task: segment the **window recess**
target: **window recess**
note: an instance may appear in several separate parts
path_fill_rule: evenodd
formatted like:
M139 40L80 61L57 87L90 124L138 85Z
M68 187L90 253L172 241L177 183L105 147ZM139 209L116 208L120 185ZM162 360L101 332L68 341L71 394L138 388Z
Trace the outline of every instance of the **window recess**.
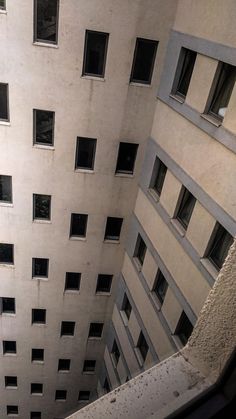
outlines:
M172 90L172 94L173 94L179 97L184 101L187 94L191 79L196 59L197 53L194 51L185 48L181 48L180 54L177 66L174 82Z
M151 82L154 65L156 54L158 43L157 41L149 40L150 39L137 38L136 43L131 73L130 82L145 84L150 84Z

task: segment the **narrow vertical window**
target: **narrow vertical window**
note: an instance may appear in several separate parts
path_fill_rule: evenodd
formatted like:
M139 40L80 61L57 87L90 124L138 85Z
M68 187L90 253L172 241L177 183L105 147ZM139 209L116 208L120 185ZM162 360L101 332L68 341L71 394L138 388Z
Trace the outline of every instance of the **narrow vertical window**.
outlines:
M160 197L162 190L166 174L167 170L167 168L163 162L157 157L156 157L153 170L152 176L150 184L150 188L154 190L156 194Z
M59 4L59 0L34 0L34 41L37 41L47 43L57 44L58 32L58 24Z
M8 84L2 83L0 83L0 121L9 121L8 102Z
M161 304L163 304L168 287L168 284L163 274L160 270L158 270L154 286L153 290L156 295L158 298Z
M182 197L178 207L176 217L183 227L186 230L190 221L194 207L196 202L196 198L185 188L183 186L181 193Z
M12 176L0 175L0 202L8 203L12 203Z
M152 76L154 65L156 54L158 43L159 42L147 39L137 38L136 43L131 73L130 80L131 82L149 84L151 83Z
M34 123L34 130L33 132L34 136L33 140L34 144L38 144L42 145L53 146L54 142L54 129L55 113L51 111L49 111L34 109L33 113Z
M143 265L146 252L147 248L145 243L140 234L138 234L138 236L135 248L134 254L134 258L136 258L141 266Z
M125 293L122 305L122 310L125 314L127 318L128 321L129 319L132 311L132 307L126 294Z
M112 359L115 365L116 367L118 363L120 358L120 353L116 340L114 340L111 352Z
M143 334L141 330L139 337L137 345L137 349L138 348L143 360L143 362L145 361L149 348L149 347Z
M75 169L80 169L93 170L94 168L94 164L96 147L97 139L79 137L77 139L76 155L75 164Z
M210 240L210 244L209 248L207 252L207 257L213 264L216 268L218 270L220 270L227 256L229 249L233 242L233 238L224 228L224 227L217 223L212 236Z
M47 195L35 194L33 194L33 219L35 220L39 219L40 220L50 220L51 214L51 196Z
M175 333L179 338L182 344L185 345L187 342L192 333L193 327L192 323L190 321L187 316L185 312L183 311L180 317Z
M101 32L86 30L85 37L84 57L83 70L83 75L89 75L97 77L104 77L105 71L105 67L107 51L108 40L109 34Z
M177 67L172 93L184 100L187 94L191 79L192 75L197 54L196 52L185 48L182 48L180 54L178 62Z

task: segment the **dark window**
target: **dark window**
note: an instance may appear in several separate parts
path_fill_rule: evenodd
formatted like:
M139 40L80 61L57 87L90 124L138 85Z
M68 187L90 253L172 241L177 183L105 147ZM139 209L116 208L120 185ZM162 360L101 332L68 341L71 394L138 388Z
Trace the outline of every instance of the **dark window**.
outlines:
M16 405L7 405L7 415L18 415L18 406Z
M132 82L150 84L152 76L153 70L156 54L158 43L159 42L147 39L137 38L136 43L133 62L130 80Z
M104 239L107 240L111 240L118 241L120 237L120 234L123 221L123 218L109 217L107 217L107 219L105 233Z
M48 271L49 259L39 258L33 258L32 261L32 276L35 277L48 277Z
M156 159L154 165L152 177L150 185L150 188L154 189L156 193L160 196L162 191L163 186L167 170L167 168L164 164L160 159L156 157Z
M0 0L0 10L5 10L6 8L6 4L5 0Z
M175 333L179 338L183 345L185 345L187 342L191 334L193 329L193 325L192 324L188 318L184 311L183 311L180 317Z
M108 40L109 34L100 32L86 30L85 37L84 57L83 70L83 75L90 75L98 77L104 77Z
M69 321L62 321L61 324L61 336L74 336L75 326L75 322Z
M132 308L131 304L130 303L126 294L125 293L122 305L122 311L124 311L126 315L127 319L129 319L131 314Z
M58 28L58 20L59 4L59 0L34 0L34 41L57 44Z
M0 201L5 202L11 203L12 201L12 176L0 175Z
M33 219L41 219L50 220L51 214L51 196L47 195L35 194L33 194Z
M70 359L59 359L58 364L58 371L69 371L70 369L70 361L71 363Z
M83 368L83 372L94 372L95 370L96 364L96 360L85 360L84 363Z
M3 354L16 354L17 350L16 349L16 341L3 341Z
M56 390L55 395L55 400L66 400L67 395L67 391L65 390Z
M34 110L34 144L48 145L51 146L54 144L54 127L55 113L51 111L39 110Z
M111 387L110 386L107 378L105 378L103 386L103 388L107 394L108 393L111 391Z
M114 360L116 366L118 364L120 356L120 353L116 340L114 340L111 352L113 360Z
M111 288L112 279L113 275L99 274L97 280L96 293L100 293L104 292L105 293L109 293Z
M4 121L8 121L9 120L8 107L8 84L0 83L0 120Z
M220 120L223 120L231 95L235 83L236 75L236 67L226 63L219 63L219 67L218 67L214 81L213 86L215 86L212 98L210 102L208 113Z
M15 376L5 376L5 387L17 387L17 377Z
M41 362L44 361L44 349L39 349L33 348L32 351L32 359L31 357L32 362L37 361Z
M103 323L90 323L89 335L88 336L90 339L91 337L100 338L102 335L103 327Z
M83 169L92 170L94 169L94 165L96 146L97 140L95 139L89 138L77 137L76 157L75 164L75 169Z
M32 324L36 323L41 324L45 324L46 322L46 309L32 309Z
M140 264L143 265L146 252L147 248L145 243L139 233L138 236L136 244L134 253L134 257L137 258Z
M160 270L158 270L154 286L153 290L157 296L160 302L163 303L168 287L168 283L165 278L163 274Z
M30 415L30 419L41 419L41 412L31 412Z
M224 228L224 227L217 223L210 241L210 246L208 251L207 254L208 259L212 262L217 269L220 270L225 260L228 253L229 249L233 242L233 238Z
M139 337L137 345L137 347L139 350L142 356L143 360L144 361L145 361L149 348L149 347L143 334L141 330Z
M14 262L13 251L14 245L12 244L6 244L0 243L0 263L11 264L15 263Z
M197 54L195 51L192 51L185 48L181 48L180 56L178 62L176 73L174 84L172 91L172 93L177 95L184 99L186 97L191 79Z
M66 290L74 290L78 291L80 287L81 273L71 272L66 272L65 289Z
M138 147L138 144L127 143L121 142L119 146L118 159L117 157L116 173L125 173L132 174L134 170L135 161Z
M43 392L43 384L39 383L31 383L31 394L42 394Z
M80 391L79 393L78 400L81 401L88 401L90 397L90 391Z
M1 311L3 313L15 313L15 298L2 297L1 299L0 297Z
M185 188L183 188L181 192L181 196L182 196L181 200L179 204L179 207L177 211L176 217L181 224L184 228L185 229L187 229L190 220L194 207L196 200L196 198Z
M87 224L88 216L87 214L78 214L72 213L71 216L70 236L70 237L74 236L79 237L85 237L86 235Z

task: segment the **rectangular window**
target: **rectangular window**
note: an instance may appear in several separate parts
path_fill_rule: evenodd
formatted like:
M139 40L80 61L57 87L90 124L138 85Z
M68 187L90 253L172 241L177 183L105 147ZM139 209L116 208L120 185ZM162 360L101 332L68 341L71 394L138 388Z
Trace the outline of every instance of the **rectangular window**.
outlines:
M32 324L46 324L46 309L32 309Z
M69 371L70 369L70 361L71 363L70 359L59 359L58 364L58 371Z
M115 364L116 367L118 363L120 358L120 353L116 340L114 340L111 352L112 357L113 361Z
M65 401L67 397L67 391L65 390L56 390L55 395L55 400L58 400Z
M8 84L2 83L0 83L0 121L9 121L9 117L8 102Z
M228 253L229 249L233 242L233 237L224 229L225 228L218 223L217 223L212 235L209 246L208 248L206 257L211 261L218 271L219 270L221 269L226 258Z
M31 412L30 415L30 419L41 419L41 412Z
M65 287L65 291L68 290L78 291L80 288L81 273L71 272L66 272Z
M87 224L88 216L87 214L78 214L72 213L71 216L70 236L71 237L86 237Z
M192 333L193 327L192 323L190 321L184 311L183 311L180 317L178 324L176 328L175 334L178 336L180 340L183 345L186 345L187 342Z
M75 169L79 169L92 170L94 169L94 164L97 140L96 139L80 137L77 137L76 155L75 164Z
M164 302L165 297L168 287L168 283L165 278L163 274L160 270L158 270L155 282L153 289L154 292L157 296L161 304Z
M50 220L51 216L51 196L49 195L33 194L33 219L35 220L39 219L40 220Z
M12 203L12 178L11 176L1 175L0 176L0 202Z
M143 359L143 361L145 361L149 348L149 347L143 334L141 330L139 337L137 345L137 349L138 348L141 355Z
M18 415L18 406L16 405L7 405L7 415L16 416Z
M147 248L145 243L142 238L140 234L138 234L138 236L136 244L134 253L134 257L138 259L138 263L139 262L141 266L143 265L146 252Z
M136 157L137 154L138 144L136 144L120 142L118 155L116 169L116 173L118 173L133 174Z
M58 32L58 26L59 4L59 0L34 0L34 41L40 41L38 42L57 44Z
M14 246L15 245L11 244L0 243L0 264L14 264Z
M10 314L14 314L15 312L15 298L0 297L0 307L1 313Z
M12 387L17 388L17 376L5 376L5 387Z
M150 84L151 82L154 65L156 54L158 43L159 42L147 39L137 38L136 43L134 54L133 62L130 79L131 82L146 84Z
M178 205L176 216L177 219L181 224L185 230L186 230L190 221L194 207L196 202L196 198L184 187L183 187L180 194L181 199Z
M0 10L5 10L6 8L6 4L5 0L0 0Z
M32 351L31 361L34 362L43 362L44 360L44 349L39 349L33 348Z
M51 111L42 110L34 109L33 112L34 127L33 132L33 143L42 145L53 146L54 142L54 131L55 113Z
M216 71L216 74L214 79L213 86L214 91L210 93L211 101L210 99L210 103L207 114L208 113L217 119L222 121L225 115L231 95L235 83L236 77L236 67L226 63L220 62L218 67Z
M91 373L95 372L96 362L96 360L85 360L84 363L83 368L83 372L86 373Z
M46 278L48 277L49 263L49 259L39 258L33 258L32 261L32 277L39 277Z
M84 57L83 68L83 75L89 75L97 77L104 77L105 73L105 68L107 51L108 41L109 34L101 32L86 30L85 37Z
M80 401L89 401L90 397L90 391L81 391L79 392L78 401L82 402Z
M107 217L106 227L105 232L104 240L109 240L118 241L120 237L120 234L123 221L123 218L111 217Z
M75 322L71 321L62 321L61 324L61 336L74 336L75 330Z
M91 338L101 338L103 329L103 323L90 323L89 333L88 337Z
M172 93L184 100L187 94L191 79L194 67L197 54L196 52L185 48L182 48L180 54L177 66L175 78Z
M3 341L3 354L16 354L17 350L16 349L16 341Z
M132 310L132 307L130 303L126 294L125 293L122 305L122 312L123 310L125 314L128 320L129 320Z
M113 276L111 275L103 274L99 274L97 280L96 293L108 293L110 292L112 280Z
M166 174L167 170L167 168L163 162L157 157L156 157L153 170L152 176L150 184L150 188L154 190L160 198L162 190Z
M39 383L31 383L31 394L43 394L43 384Z

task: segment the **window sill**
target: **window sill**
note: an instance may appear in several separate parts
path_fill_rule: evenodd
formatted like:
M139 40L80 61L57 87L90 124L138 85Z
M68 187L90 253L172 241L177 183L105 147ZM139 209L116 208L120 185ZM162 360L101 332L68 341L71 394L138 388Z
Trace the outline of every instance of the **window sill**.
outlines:
M57 399L56 398L55 402L64 403L66 402L66 399L61 399L63 400Z
M78 289L79 290L73 289L68 289L63 291L65 292L63 293L68 294L76 294L76 295L80 294L80 290Z
M33 275L32 280L38 280L47 281L50 279L47 277L38 276L34 276Z
M82 173L89 174L93 174L95 173L93 169L89 170L91 169L87 169L77 168L79 169L75 169L75 173Z
M69 240L74 241L79 241L86 242L87 241L86 237L75 236L71 236L70 235Z
M181 98L180 96L174 94L170 94L169 97L173 99L182 104L185 102L185 98Z
M34 218L33 223L38 224L52 224L52 222L53 221L49 220L44 219L46 220L42 219L35 219Z
M88 337L88 341L101 341L102 337Z
M0 9L0 14L5 14L6 16L7 12L6 10L5 10Z
M157 202L159 202L160 198L160 196L158 194L153 188L149 188L148 191L152 198Z
M175 229L180 235L182 237L184 237L186 233L186 231L177 219L171 219L171 221L170 221L172 225Z
M33 143L33 148L43 149L48 150L55 150L55 147L52 145L53 146L40 144L35 143L34 145Z
M0 120L0 125L7 126L11 126L10 122L8 121Z
M32 362L31 360L32 364L43 365L44 363L44 361L37 360L33 360Z
M72 339L76 336L75 335L71 335L67 334L69 335L60 335L60 338L68 338Z
M56 44L53 44L45 42L42 42L36 41L31 44L35 46L45 47L57 49L60 47Z
M208 114L200 114L201 118L205 119L207 121L216 127L220 127L222 125L222 121L217 120L217 119L212 116Z
M111 244L120 244L120 240L118 239L104 239L104 243Z
M31 326L36 327L46 327L46 323L31 323Z
M5 388L8 390L15 390L19 387L15 386L6 386Z
M58 370L58 373L61 374L68 374L71 372L68 370Z
M116 172L114 176L117 177L126 178L130 178L130 179L134 178L134 174L132 173Z
M13 207L13 203L4 202L0 202L0 206L4 207L8 207L12 208Z
M124 311L122 310L120 310L120 314L125 327L127 327L129 322L129 320L126 315Z
M208 272L213 278L215 280L217 279L219 272L210 261L206 258L201 258L200 261L201 263Z
M140 87L144 88L142 87L147 88L151 88L151 83L146 83L142 82L138 83L140 82L130 82L129 85L132 86Z
M134 351L135 353L139 364L141 368L142 366L143 368L144 362L144 361L140 352L138 348L136 347L135 346Z
M2 317L16 317L16 313L9 313L3 312L1 313Z
M111 296L111 292L105 292L99 291L95 293L95 295L102 296Z
M15 269L15 265L10 263L8 263L0 262L0 269L2 267L11 269Z
M82 374L85 375L95 375L95 371L83 371Z
M88 75L81 75L81 78L87 80L92 80L96 81L105 82L105 78L104 77Z
M15 357L18 355L15 353L3 353L3 356Z

